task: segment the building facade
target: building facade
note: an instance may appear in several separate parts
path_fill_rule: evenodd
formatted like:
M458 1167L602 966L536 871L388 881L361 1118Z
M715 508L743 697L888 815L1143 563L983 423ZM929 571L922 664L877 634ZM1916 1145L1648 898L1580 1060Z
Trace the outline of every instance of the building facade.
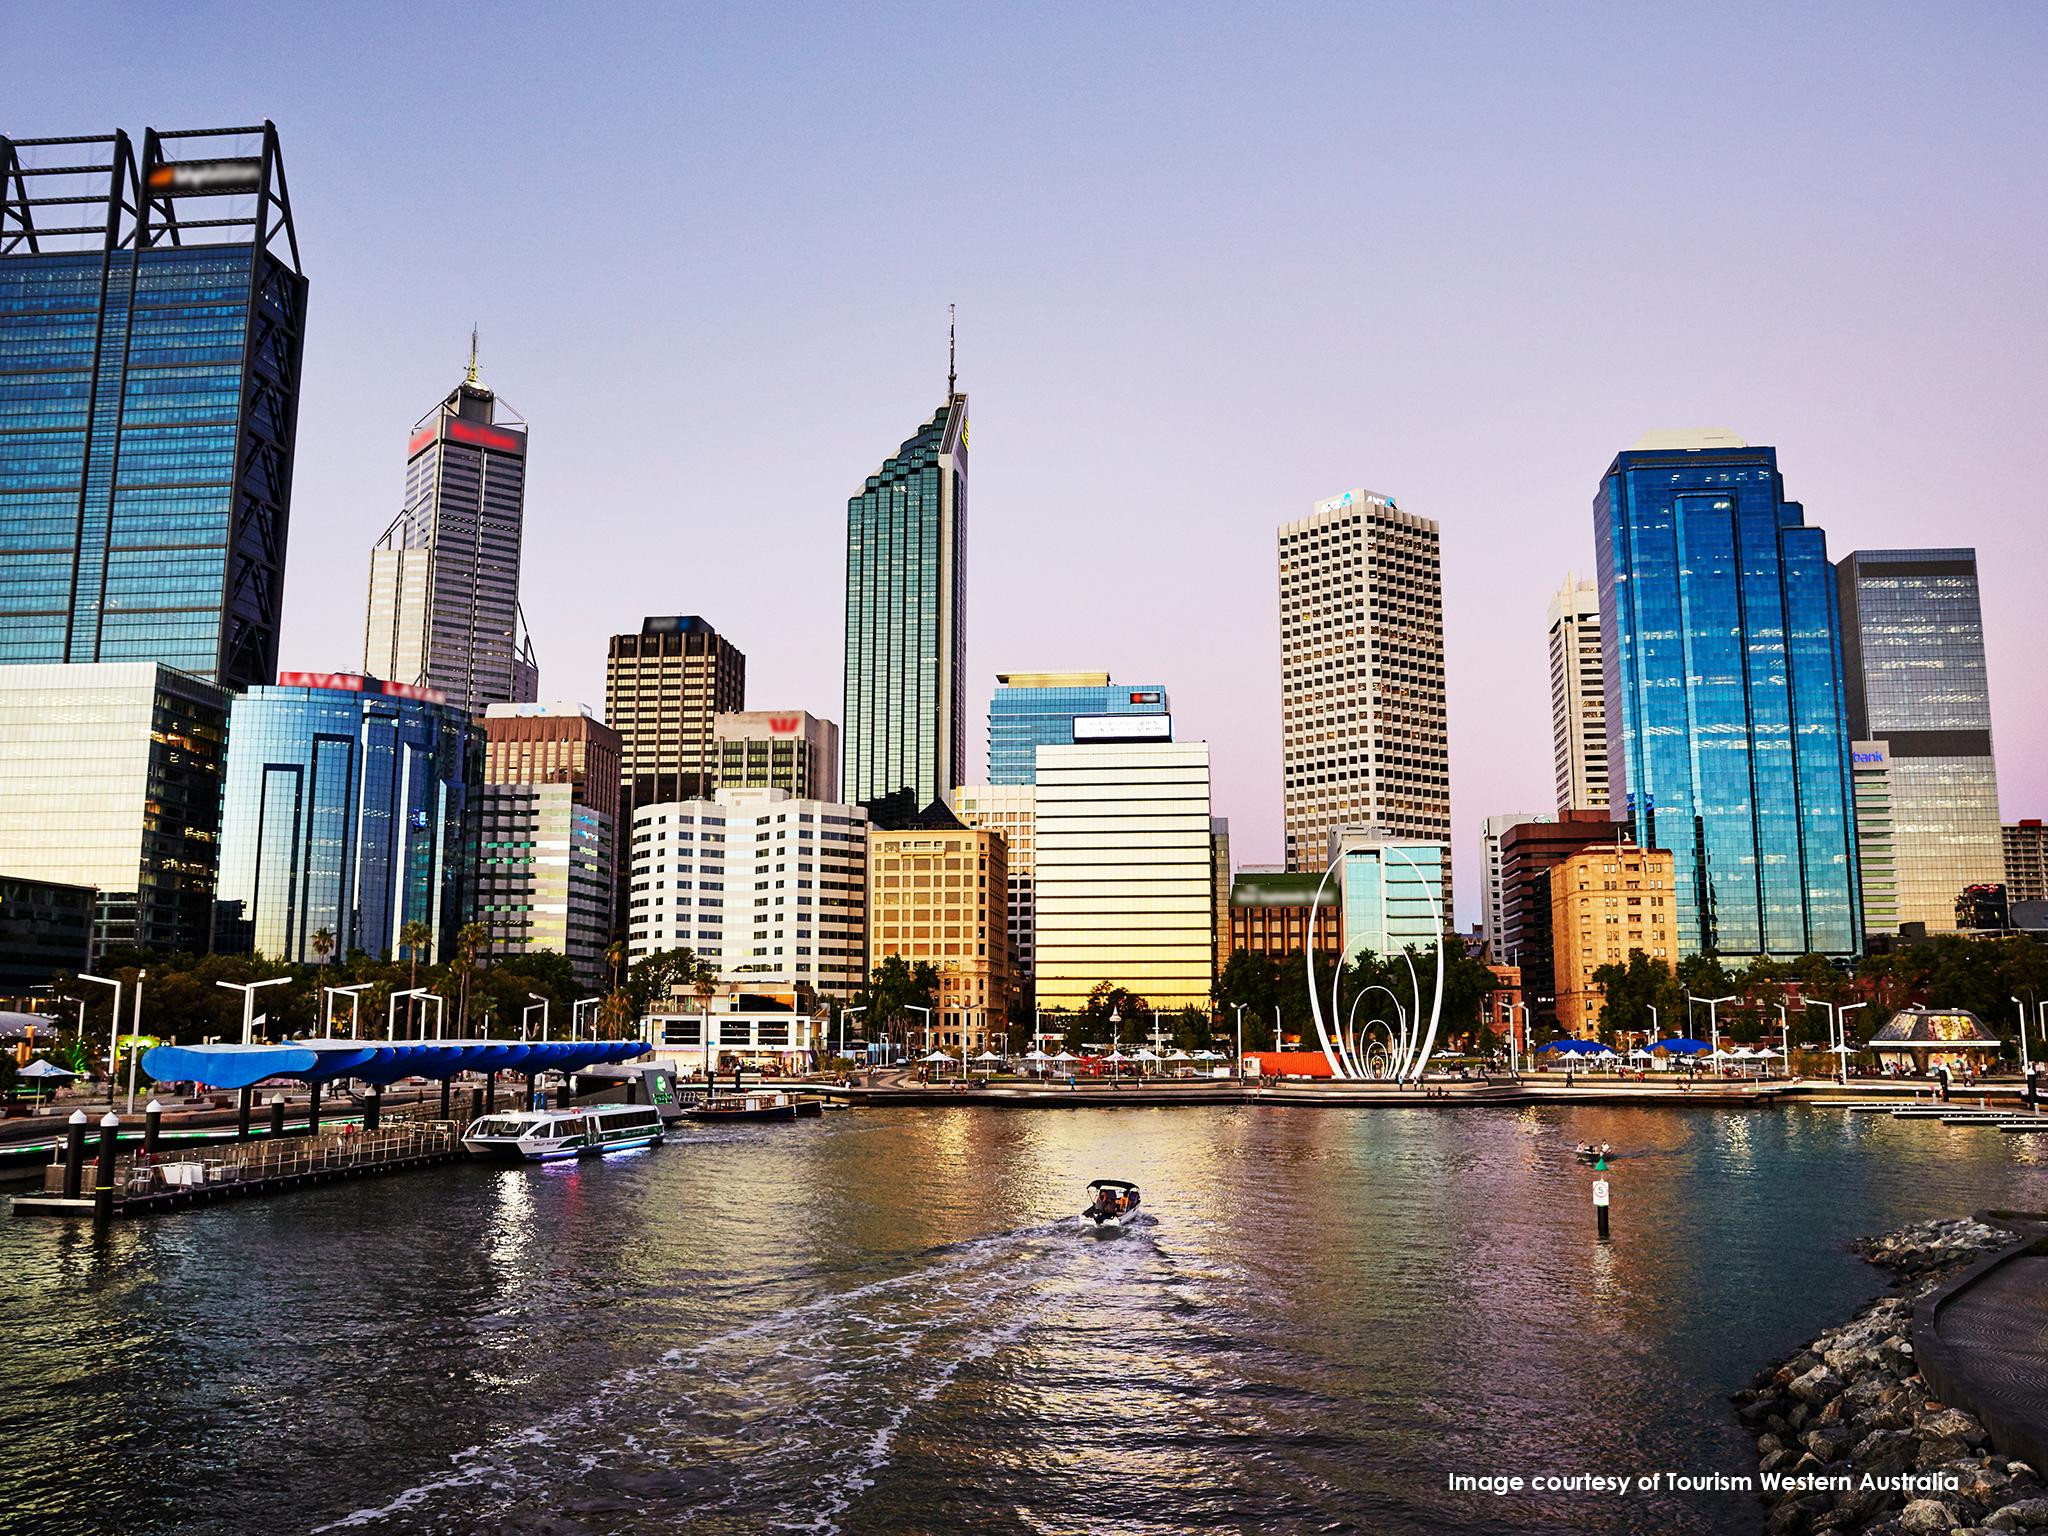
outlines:
M494 958L550 951L566 956L581 987L595 988L609 976L605 952L612 936L621 750L617 734L572 703L498 703L487 706L483 718L484 762L476 914L487 934L487 954Z
M1674 861L1669 851L1643 849L1626 842L1591 846L1572 855L1551 871L1556 1016L1559 1027L1572 1037L1591 1038L1598 1032L1605 993L1594 973L1608 964L1625 965L1636 949L1665 967L1675 967L1679 942L1675 917L1680 908L1673 877Z
M632 805L705 798L715 789L718 757L715 723L718 715L745 709L746 661L744 654L703 619L692 615L644 618L641 631L612 636L607 659L605 720L621 739L621 789Z
M962 786L954 792L951 809L964 825L994 831L1002 837L1005 848L1006 897L1008 950L1013 984L1028 1003L1035 974L1036 790L1028 784Z
M1501 939L1505 963L1519 968L1531 1022L1546 1029L1555 1023L1554 961L1551 919L1551 874L1557 865L1586 847L1627 837L1628 826L1610 821L1605 811L1565 810L1556 819L1522 823L1505 830L1501 842L1503 901Z
M0 874L95 889L94 951L133 946L162 953L205 953L209 947L220 843L222 789L230 694L216 685L150 662L0 665Z
M2003 861L2009 900L2013 902L2048 900L2048 830L2041 819L2031 818L2002 826Z
M1341 828L1331 836L1330 857L1337 865L1341 915L1342 959L1347 962L1364 952L1386 958L1414 949L1431 954L1447 932L1446 910L1441 906L1446 849L1435 841L1389 837L1369 829Z
M1312 916L1315 948L1324 955L1336 954L1341 945L1341 903L1325 892L1323 901L1315 903L1316 890L1323 877L1317 873L1248 866L1235 872L1226 907L1230 936L1227 954L1242 950L1279 959L1300 954L1310 945Z
M968 406L949 380L948 400L848 501L845 623L842 786L848 800L876 809L879 820L908 819L935 801L945 800L965 777L965 599L968 492Z
M729 980L791 983L844 999L866 976L867 818L857 806L793 798L776 789L725 789L708 801L660 802L634 808L628 926L631 959L666 950L689 948Z
M1676 862L1679 952L1733 956L1860 955L1862 931L1836 589L1822 530L1806 525L1800 504L1785 500L1775 452L1715 432L1651 434L1612 461L1594 504L1611 773L1625 796L1615 808L1641 846L1667 848Z
M942 805L929 809L920 826L906 829L871 829L869 836L868 972L887 958L899 955L911 964L928 963L939 973L937 1005L930 1023L932 1046L953 1051L1005 1051L1012 984L1008 956L1005 848L999 832L962 826Z
M363 666L366 673L432 688L473 716L498 703L535 701L538 676L523 631L519 597L528 424L479 381L473 345L468 375L409 435L404 507L372 551Z
M434 691L349 673L282 673L274 685L251 689L233 701L221 815L219 899L255 954L302 965L361 952L392 959L410 952L401 937L409 924L425 924L430 937L417 958L433 964L449 959L474 908L483 758L481 737L467 713L443 702Z
M1609 767L1598 583L1569 573L1559 591L1552 597L1546 614L1552 705L1556 808L1606 810L1609 804Z
M1512 813L1485 818L1482 829L1482 876L1484 884L1481 932L1484 958L1492 965L1510 964L1504 939L1507 900L1502 842L1508 831L1519 825L1552 822L1552 817L1536 813Z
M1397 838L1441 843L1442 909L1451 911L1450 796L1439 535L1437 523L1399 510L1391 498L1356 489L1317 503L1313 515L1278 530L1285 856L1290 869L1313 869L1339 828L1369 825Z
M990 700L987 722L989 784L1003 786L1033 784L1036 748L1041 745L1069 745L1085 741L1171 739L1170 707L1165 690L1160 685L1113 685L1107 672L1000 673Z
M1861 902L1866 935L1874 940L1878 935L1898 933L1901 920L1894 837L1892 788L1888 742L1857 740L1850 745ZM1953 901L1938 927L1953 928Z
M158 663L233 689L269 682L275 673L286 554L306 296L275 129L269 124L211 132L145 132L139 151L129 138L0 139L0 376L6 379L0 434L0 663Z
M1122 986L1163 1010L1208 1005L1213 951L1213 868L1210 835L1210 758L1207 743L1128 743L1116 745L1040 746L1036 756L1036 998L1041 1009L1080 1009L1098 982Z
M96 892L89 887L0 874L0 997L17 996L49 986L58 972L80 973L92 969Z
M1865 908L1869 931L1896 931L1900 923L1921 923L1930 933L1951 928L1956 894L1967 885L2003 881L2003 855L1986 662L1975 550L1961 548L1851 551L1835 567L1842 632L1846 711L1852 737L1884 743L1889 796L1894 910L1882 924Z
M798 799L839 800L840 737L836 723L799 710L722 712L713 719L714 758L711 788L776 788Z

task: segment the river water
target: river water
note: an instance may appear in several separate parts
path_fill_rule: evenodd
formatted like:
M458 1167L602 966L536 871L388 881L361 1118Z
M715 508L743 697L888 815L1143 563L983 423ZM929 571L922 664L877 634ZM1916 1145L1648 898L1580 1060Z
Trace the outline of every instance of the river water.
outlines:
M1753 1373L1876 1293L1883 1278L1847 1250L1853 1236L1987 1205L2048 1207L2048 1140L1798 1107L1781 1110L879 1109L782 1126L686 1131L665 1149L543 1169L461 1166L111 1227L17 1220L0 1226L0 1531L694 1533L775 1531L1184 1532L1708 1532L1761 1530L1760 1505L1738 1494L1455 1493L1451 1476L1754 1472L1754 1452L1724 1399ZM1123 1237L1099 1240L1072 1223L1086 1179L1107 1173L1140 1181L1150 1217ZM1581 1138L1613 1143L1613 1241L1596 1243Z

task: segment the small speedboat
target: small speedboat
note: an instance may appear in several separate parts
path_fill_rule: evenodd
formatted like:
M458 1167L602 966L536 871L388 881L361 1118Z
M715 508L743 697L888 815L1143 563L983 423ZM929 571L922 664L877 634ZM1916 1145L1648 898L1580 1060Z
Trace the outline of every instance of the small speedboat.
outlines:
M1088 1188L1090 1201L1079 1217L1083 1226L1096 1230L1121 1230L1136 1222L1142 1197L1137 1186L1127 1181L1112 1179L1098 1179L1090 1182Z
M1576 1147L1575 1156L1581 1161L1589 1164L1605 1159L1612 1159L1615 1155L1610 1144L1601 1144L1583 1143Z
M773 1091L711 1096L685 1112L694 1121L726 1123L733 1122L794 1122L798 1117L798 1105L786 1094Z

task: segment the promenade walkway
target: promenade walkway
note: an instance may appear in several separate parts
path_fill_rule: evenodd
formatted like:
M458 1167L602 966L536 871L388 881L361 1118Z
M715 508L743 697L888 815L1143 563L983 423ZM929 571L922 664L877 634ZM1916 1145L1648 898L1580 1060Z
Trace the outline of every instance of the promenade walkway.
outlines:
M1920 1301L1915 1309L1914 1344L1923 1377L1943 1401L1976 1414L2002 1448L2037 1467L2048 1465L2048 1215L2004 1219L2017 1227L2020 1247L1984 1261Z

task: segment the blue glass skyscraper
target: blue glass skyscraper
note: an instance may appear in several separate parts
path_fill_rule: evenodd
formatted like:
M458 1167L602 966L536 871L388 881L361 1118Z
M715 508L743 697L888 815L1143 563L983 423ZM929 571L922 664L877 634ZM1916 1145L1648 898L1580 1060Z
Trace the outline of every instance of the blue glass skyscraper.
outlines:
M0 663L157 662L232 688L267 682L275 675L306 297L275 129L268 123L244 129L146 133L139 157L128 137L0 140Z
M1028 785L1035 782L1035 749L1040 745L1069 745L1079 742L1140 739L1171 740L1169 705L1164 689L1157 684L1113 685L1105 671L1000 674L988 710L988 782L993 785ZM1108 717L1155 717L1150 722Z
M1774 448L1747 446L1726 433L1654 434L1614 459L1594 503L1608 722L1617 820L1632 820L1638 843L1674 854L1680 952L1735 956L1859 953L1862 935L1837 595L1822 529L1805 526L1801 505L1785 500Z
M348 674L284 673L276 686L254 687L233 702L222 807L218 898L258 954L297 964L318 960L314 937L325 929L336 957L360 949L373 956L396 957L406 924L424 922L434 935L421 960L445 960L474 907L484 739L468 715L432 690Z

